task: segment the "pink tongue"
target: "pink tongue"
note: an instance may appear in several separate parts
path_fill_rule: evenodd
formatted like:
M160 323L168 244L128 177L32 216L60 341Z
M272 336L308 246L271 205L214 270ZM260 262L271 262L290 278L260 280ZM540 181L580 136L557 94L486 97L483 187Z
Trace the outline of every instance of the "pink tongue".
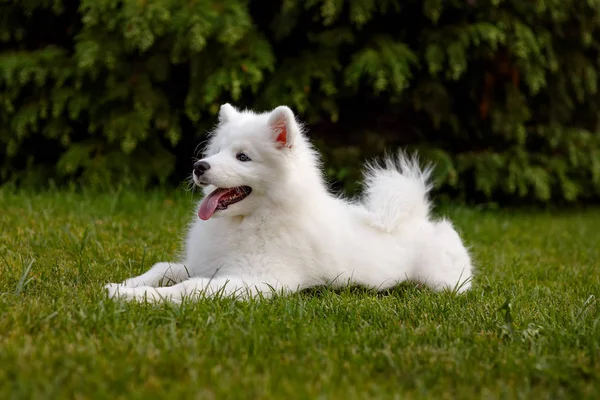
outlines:
M199 218L203 220L208 220L214 213L218 205L220 198L227 193L228 189L217 189L212 192L206 197L205 197L200 206L198 213Z

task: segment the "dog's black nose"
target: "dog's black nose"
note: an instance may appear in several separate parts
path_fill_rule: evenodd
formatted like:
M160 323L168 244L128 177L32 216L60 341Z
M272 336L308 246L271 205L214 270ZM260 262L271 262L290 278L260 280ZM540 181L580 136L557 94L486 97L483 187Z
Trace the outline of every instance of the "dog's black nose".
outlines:
M209 164L205 161L200 161L194 162L193 168L196 176L200 176L204 174L204 172L210 169L210 164Z

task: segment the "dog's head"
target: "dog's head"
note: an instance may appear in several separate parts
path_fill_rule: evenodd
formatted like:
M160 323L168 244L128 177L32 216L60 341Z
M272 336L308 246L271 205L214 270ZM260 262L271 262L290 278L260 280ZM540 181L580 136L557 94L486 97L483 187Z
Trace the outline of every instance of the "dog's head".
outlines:
M295 119L293 112L287 106L281 106L268 113L258 114L248 111L239 111L229 104L224 104L219 111L219 124L211 136L203 157L193 165L193 177L195 184L204 187L205 197L200 206L198 214L201 219L206 220L212 217L248 216L259 207L269 206L269 199L281 194L282 187L281 183L286 181L288 173L295 168L292 159L295 142L301 135L301 130Z

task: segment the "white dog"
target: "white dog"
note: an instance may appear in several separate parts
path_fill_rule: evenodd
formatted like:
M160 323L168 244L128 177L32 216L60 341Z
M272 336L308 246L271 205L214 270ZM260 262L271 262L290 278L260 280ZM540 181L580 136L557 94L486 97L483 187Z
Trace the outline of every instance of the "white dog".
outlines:
M239 111L227 103L220 108L218 127L211 136L203 158L194 164L193 177L195 184L204 187L205 196L187 235L186 257L182 263L158 263L147 272L118 284L106 285L111 297L154 301L165 300L179 302L184 298L219 295L268 296L275 292L292 292L323 284L337 286L355 284L382 290L406 280L421 282L436 290L448 289L462 292L470 287L472 264L467 250L450 222L430 220L428 198L430 168L421 170L416 159L402 153L380 166L372 165L367 168L365 193L361 201L349 202L329 193L323 179L318 156L288 107L281 106L268 113L258 114L251 111Z

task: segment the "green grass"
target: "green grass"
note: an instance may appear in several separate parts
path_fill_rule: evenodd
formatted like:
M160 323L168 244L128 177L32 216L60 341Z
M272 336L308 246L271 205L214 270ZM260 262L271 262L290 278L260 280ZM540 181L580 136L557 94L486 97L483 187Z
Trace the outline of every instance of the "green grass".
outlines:
M473 290L464 296L435 292L406 283L383 295L355 288L337 292L322 288L287 297L241 304L231 300L208 300L176 306L119 303L107 299L101 286L142 272L156 262L173 259L179 250L184 228L192 215L192 195L183 191L174 194L117 192L108 194L57 192L33 194L0 190L0 398L227 398L424 398L595 398L600 392L600 309L597 298L600 293L600 209L562 213L482 211L451 207L449 213L471 247L480 271Z

